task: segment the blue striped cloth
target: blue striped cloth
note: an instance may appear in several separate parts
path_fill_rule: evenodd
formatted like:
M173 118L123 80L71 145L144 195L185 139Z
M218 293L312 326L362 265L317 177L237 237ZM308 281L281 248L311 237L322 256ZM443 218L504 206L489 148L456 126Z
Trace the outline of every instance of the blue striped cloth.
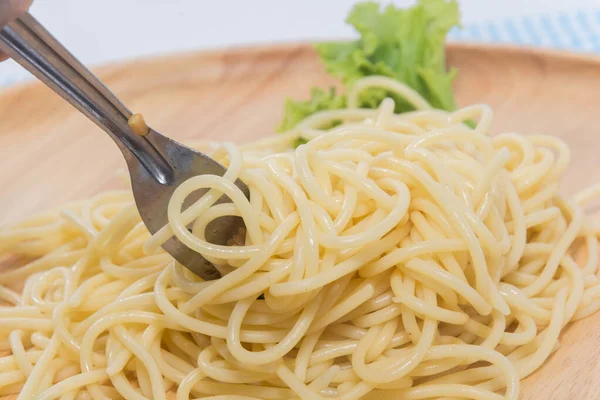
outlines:
M495 43L505 43L528 46L541 47L579 51L600 53L600 9L595 11L585 11L567 12L555 14L542 14L538 16L528 16L467 24L461 29L454 29L450 34L450 38L457 41L469 41Z

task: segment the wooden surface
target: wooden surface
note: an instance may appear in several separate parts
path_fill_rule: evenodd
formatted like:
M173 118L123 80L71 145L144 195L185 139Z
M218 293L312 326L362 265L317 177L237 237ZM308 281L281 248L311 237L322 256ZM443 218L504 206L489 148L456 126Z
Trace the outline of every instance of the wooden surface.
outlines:
M255 48L182 55L128 62L98 69L105 83L134 111L143 113L148 123L159 131L182 141L198 137L241 142L272 134L282 115L282 105L285 97L306 98L312 85L322 86L331 83L312 50L307 45L286 45L266 48ZM494 108L496 115L494 130L549 134L561 137L571 146L573 153L572 165L563 184L565 194L600 181L600 107L596 104L600 97L600 59L515 49L460 45L450 45L448 62L459 69L456 90L460 105L486 102ZM101 190L119 186L115 171L125 166L119 151L107 136L48 89L37 84L6 90L0 94L0 188L0 225L28 214L94 194ZM523 383L523 399L572 400L600 399L600 314L572 325L562 337L561 348L541 369Z

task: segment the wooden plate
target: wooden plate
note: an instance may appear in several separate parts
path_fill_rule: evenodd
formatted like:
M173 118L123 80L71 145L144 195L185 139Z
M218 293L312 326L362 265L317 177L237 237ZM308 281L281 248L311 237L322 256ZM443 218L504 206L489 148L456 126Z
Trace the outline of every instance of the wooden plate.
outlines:
M138 60L101 68L97 71L107 84L132 110L142 112L154 128L179 140L200 137L241 142L272 134L281 117L285 97L302 98L308 96L310 87L332 84L310 45L300 44L271 47L248 48ZM455 44L449 46L449 63L460 70L455 89L461 105L484 102L492 105L496 114L494 130L549 134L561 137L570 145L573 153L572 165L563 184L564 193L571 193L600 180L600 160L597 150L600 146L600 110L596 102L600 97L600 58L595 58L513 48ZM48 89L37 83L8 89L0 97L0 157L2 168L0 175L0 225L31 213L91 195L105 189L119 186L114 171L125 166L120 153L109 137ZM537 372L523 383L523 399L587 400L600 398L600 313L570 327L562 337L560 350Z

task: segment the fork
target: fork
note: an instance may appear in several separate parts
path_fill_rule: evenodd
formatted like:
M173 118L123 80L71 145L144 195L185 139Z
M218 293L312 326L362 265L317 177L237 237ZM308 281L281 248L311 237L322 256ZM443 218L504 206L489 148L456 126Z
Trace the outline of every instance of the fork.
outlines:
M179 185L191 177L204 174L224 175L226 168L205 154L183 145L143 125L144 132L137 134L129 123L133 114L104 84L63 46L28 12L6 25L0 30L0 49L62 97L106 132L114 141L122 152L129 170L135 202L142 220L152 235L168 223L167 207L172 194ZM161 246L181 264L205 280L218 279L220 275L217 269L199 254L182 244L175 236ZM244 226L241 217L225 216L212 221L206 228L206 241L225 246ZM204 191L196 191L189 196L182 208L186 208L201 196ZM239 180L235 184L249 197L247 186ZM224 195L218 202L230 201Z

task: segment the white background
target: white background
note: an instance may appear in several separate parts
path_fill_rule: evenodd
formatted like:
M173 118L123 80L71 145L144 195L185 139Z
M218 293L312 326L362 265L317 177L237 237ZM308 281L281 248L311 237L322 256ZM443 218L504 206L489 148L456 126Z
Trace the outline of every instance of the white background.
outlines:
M82 61L92 65L109 61L160 53L246 44L348 37L352 35L352 29L344 24L344 19L355 1L351 0L35 0L31 12ZM492 21L508 17L535 16L544 13L552 14L564 11L600 8L600 0L459 0L464 23ZM9 82L25 78L29 75L12 62L0 64L0 82ZM409 0L395 0L397 4L406 5L413 2Z

